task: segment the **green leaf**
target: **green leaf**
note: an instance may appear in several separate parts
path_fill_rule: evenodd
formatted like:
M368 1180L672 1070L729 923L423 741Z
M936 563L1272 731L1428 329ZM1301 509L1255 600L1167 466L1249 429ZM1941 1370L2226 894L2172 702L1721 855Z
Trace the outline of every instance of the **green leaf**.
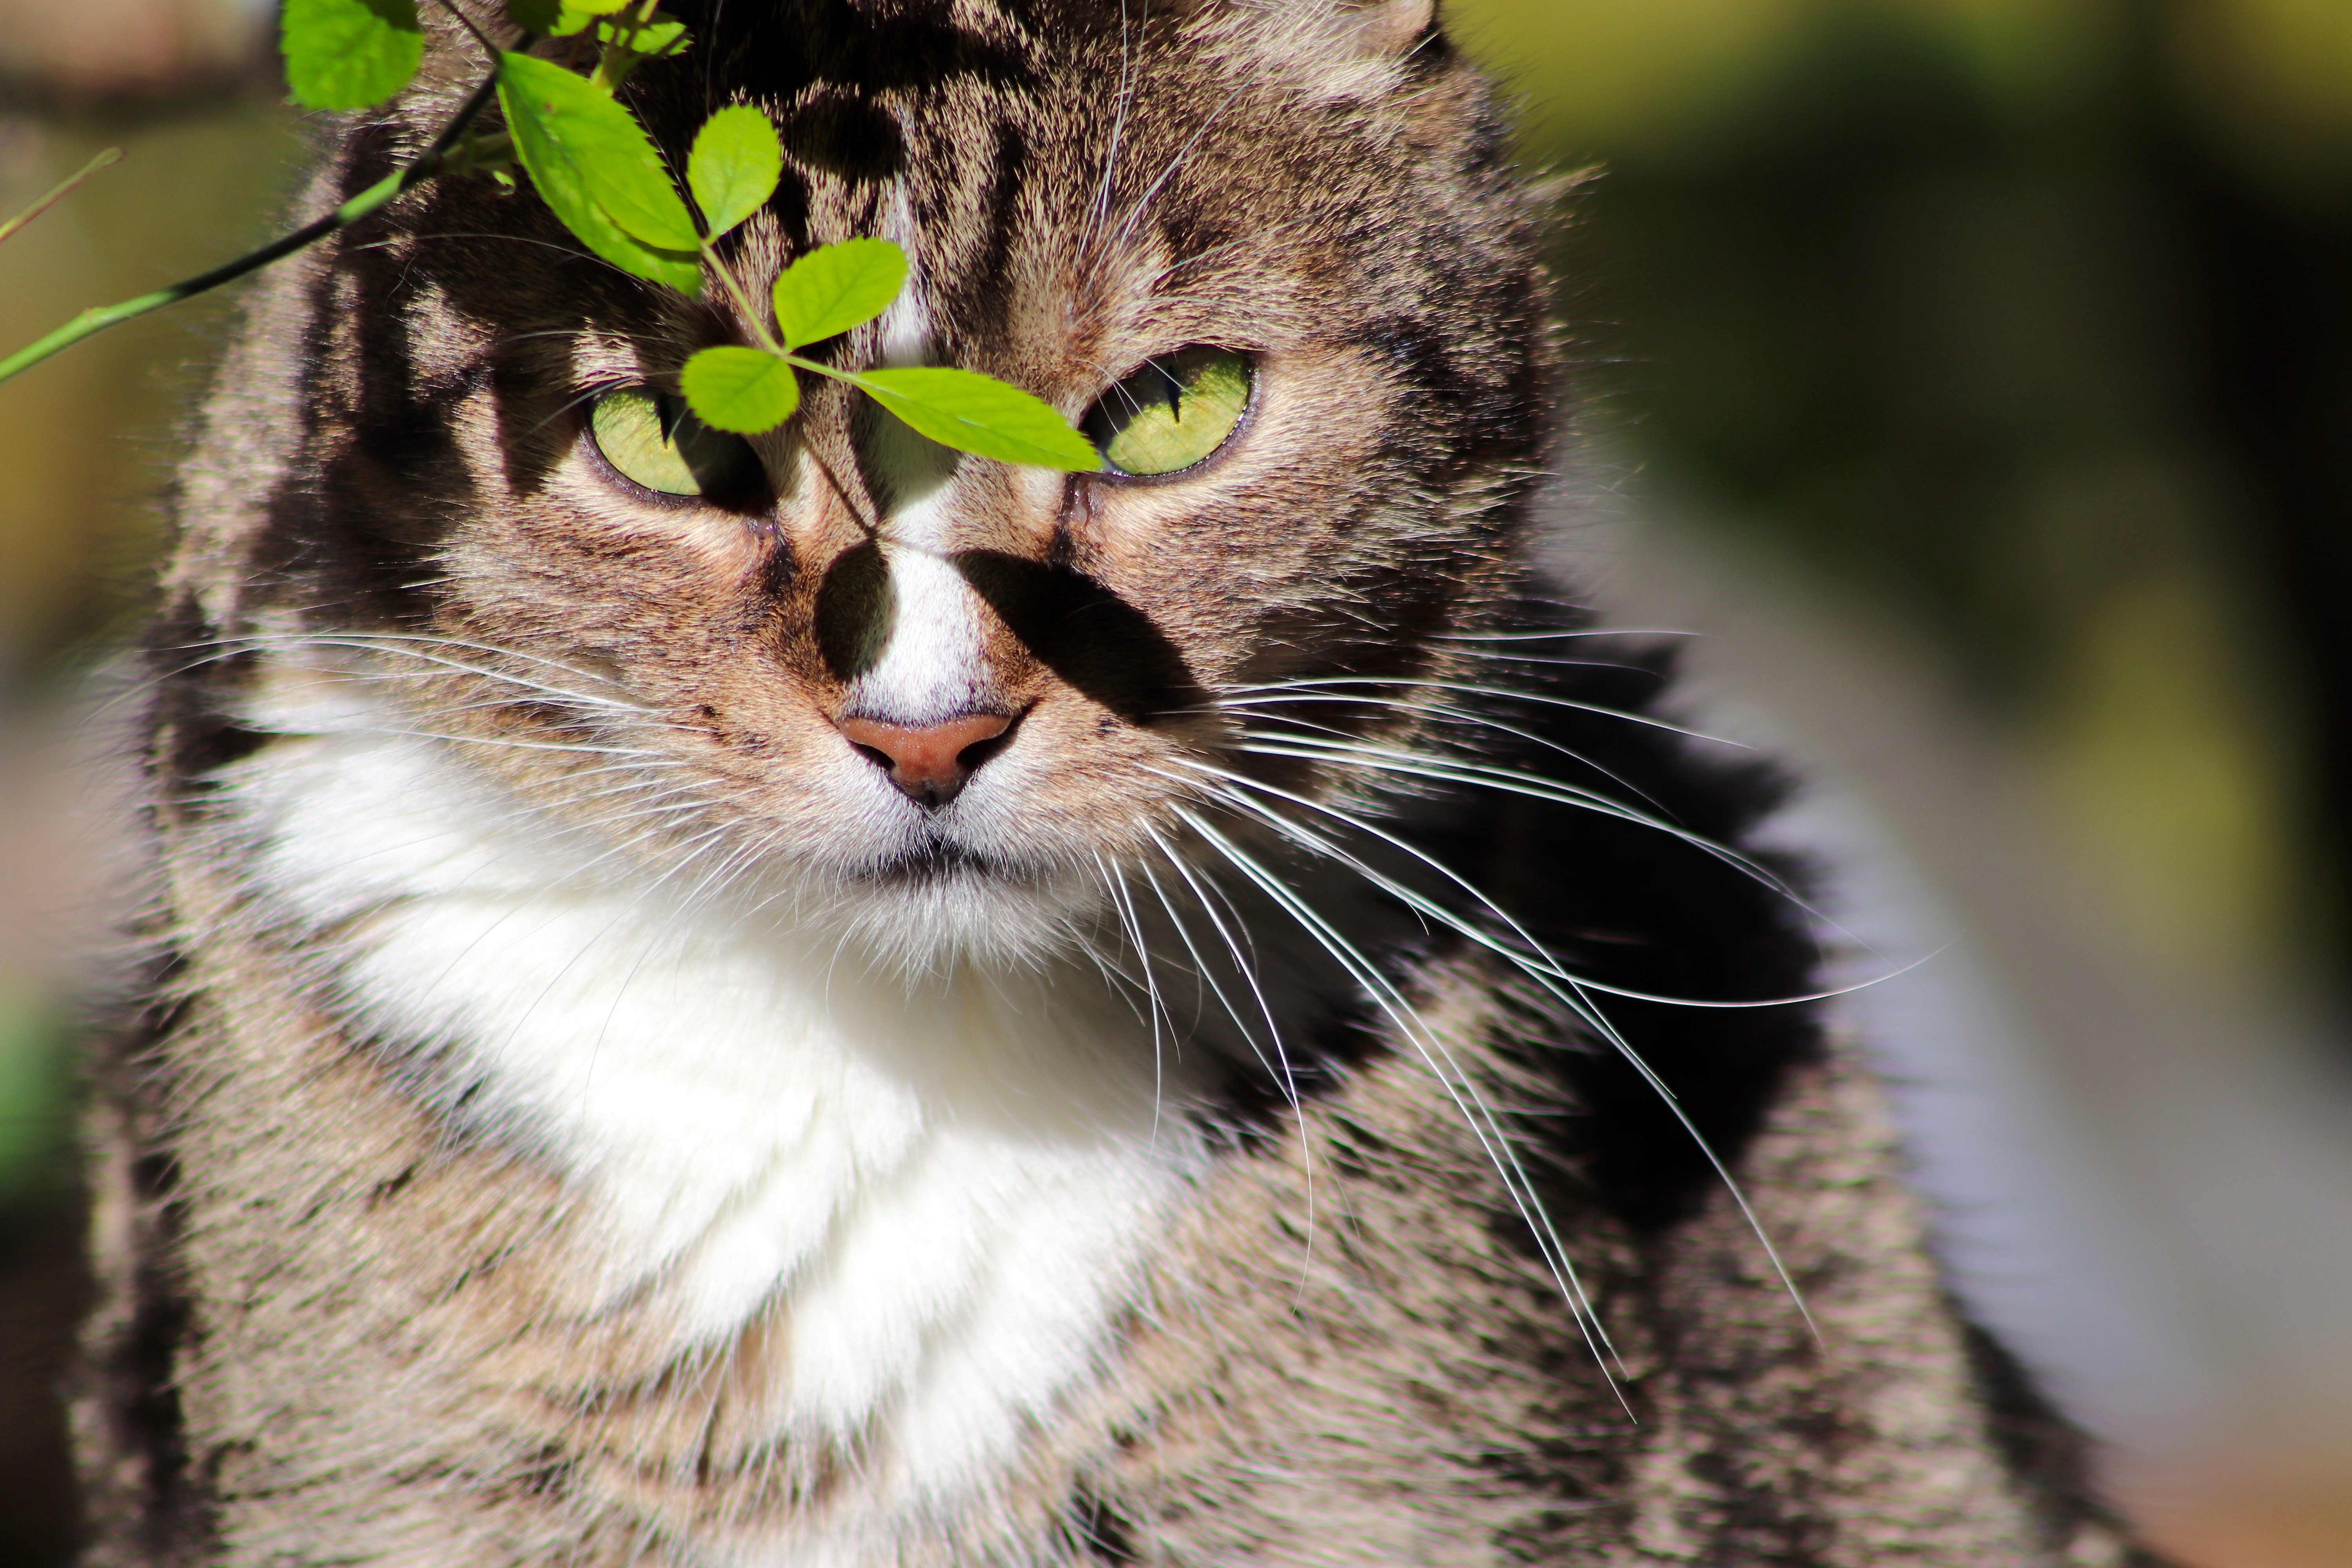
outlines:
M633 53L650 58L683 53L688 41L685 24L675 20L656 20L635 29L628 38L628 47Z
M569 37L582 33L600 18L618 13L633 0L561 0L558 20L551 30L553 36Z
M1098 470L1101 459L1091 443L1044 401L1014 386L975 373L947 367L916 367L851 374L842 377L872 395L887 410L930 439L961 451L1010 463L1077 471Z
M701 239L667 168L646 132L626 108L586 79L551 62L512 53L501 56L501 89L512 74L519 99L578 171L588 195L614 222L638 241L659 249L695 251Z
M796 411L800 397L793 367L782 359L759 350L737 346L719 346L699 351L688 359L681 373L680 386L689 407L707 426L741 435L757 435L782 424Z
M408 84L421 65L425 42L415 0L286 0L281 14L280 40L290 93L299 103L319 110L355 110L383 102Z
M746 104L720 109L705 121L693 143L688 164L688 183L715 239L738 226L758 211L774 192L782 173L782 153L776 130L765 113Z
M700 288L698 237L651 142L626 109L571 71L529 56L509 52L499 56L499 95L520 158L548 206L589 249L625 271L695 294ZM661 196L674 211L660 211Z
M552 32L557 26L562 11L561 0L505 0L504 10L514 26L530 33L545 34Z
M904 285L908 265L904 251L893 242L871 238L855 238L810 251L779 275L772 290L778 328L788 346L796 348L836 335L874 318L889 305Z

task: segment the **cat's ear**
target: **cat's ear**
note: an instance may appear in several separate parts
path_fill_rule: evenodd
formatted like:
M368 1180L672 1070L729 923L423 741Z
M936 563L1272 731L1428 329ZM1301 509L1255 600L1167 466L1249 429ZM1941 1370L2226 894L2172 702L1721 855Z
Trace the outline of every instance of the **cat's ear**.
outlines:
M1396 89L1405 79L1401 70L1441 37L1435 0L1165 0L1188 18L1191 34L1208 53L1254 55L1275 78L1291 80L1317 95L1337 100L1378 98Z
M1338 23L1348 44L1360 55L1371 58L1395 58L1418 47L1435 27L1435 0L1364 0L1352 4L1343 2L1339 8Z

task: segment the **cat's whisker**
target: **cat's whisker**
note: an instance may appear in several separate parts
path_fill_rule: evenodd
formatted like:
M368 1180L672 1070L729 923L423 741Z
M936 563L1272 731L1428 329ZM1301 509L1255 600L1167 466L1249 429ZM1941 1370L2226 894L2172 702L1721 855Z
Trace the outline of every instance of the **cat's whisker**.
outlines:
M383 725L337 727L333 732L431 741L454 744L520 750L650 758L656 754L642 749L578 742L531 742L510 737L488 736L402 728ZM320 732L310 729L266 730L266 733L290 735Z
M1542 1204L1518 1159L1516 1142L1504 1131L1499 1115L1481 1100L1478 1106L1494 1135L1495 1148L1502 1151L1511 1168L1506 1178L1507 1189L1515 1177L1527 1194L1521 1210L1538 1247L1580 1318L1590 1318L1601 1343L1591 1346L1598 1356L1605 1349L1613 1360L1615 1352L1583 1288L1547 1206ZM1259 817L1288 841L1348 867L1395 895L1419 913L1437 919L1440 924L1475 937L1478 934L1441 907L1410 898L1409 891L1373 872L1354 858L1337 848L1320 835L1307 832L1298 826L1239 797L1220 792L1219 797L1226 805ZM1603 1020L1588 1017L1588 1022L1625 1049ZM1589 1008L1571 1001L1571 1008L1581 1017L1591 1012ZM1475 1096L1476 1091L1465 1074L1464 1081Z
M1217 792L1227 804L1249 812L1301 847L1338 860L1407 906L1505 960L1570 1009L1636 1070L1693 1140L1740 1210L1806 1323L1818 1338L1820 1331L1775 1245L1754 1213L1745 1191L1670 1088L1586 994L1592 992L1679 1006L1746 1008L1802 1005L1845 994L1853 987L1810 995L1748 1002L1712 1003L1632 991L1574 974L1554 959L1522 924L1466 879L1423 850L1353 814L1239 775L1201 767L1238 788ZM1322 835L1307 833L1271 808L1248 801L1238 790L1256 790L1324 814L1410 856L1464 890L1510 930L1525 948L1514 949L1458 914L1331 845Z
M1622 1404L1625 1396L1607 1365L1616 1355L1565 1250L1553 1246L1551 1223L1498 1118L1439 1037L1366 954L1275 874L1188 807L1177 807L1176 816L1286 912L1353 978L1420 1058L1461 1115L1465 1126L1489 1162L1512 1205L1529 1231L1612 1391Z
M444 656L435 650L475 653L541 666L593 683L603 679L559 660L519 649L426 634L306 633L253 634L225 639L216 645L223 658L251 651L298 651L311 648L331 648L408 658L458 672L504 681L584 705L652 715L656 710L643 704L548 684L514 672ZM348 672L357 679L366 679L361 672Z
M1587 668L1612 669L1664 679L1654 668L1628 660L1608 659L1586 659L1533 654L1496 648L1454 647L1444 650L1447 658L1487 660L1515 668Z
M1633 809L1600 794L1519 772L1454 759L1441 759L1360 743L1345 743L1245 731L1237 752L1340 764L1441 783L1470 784L1551 803L1574 806L1664 833L1737 869L1810 913L1816 913L1798 891L1754 859L1701 835Z
M1156 827L1146 827L1154 844L1192 892L1252 994L1267 1031L1266 1045L1262 1048L1250 1025L1242 1017L1191 936L1189 930L1146 865L1144 869L1197 968L1259 1063L1270 1074L1286 1102L1296 1110L1303 1107L1295 1071L1287 1057L1273 1008L1262 987L1255 966L1196 879L1196 871Z
M1205 1002L1213 994L1238 1033L1271 1072L1271 1068L1230 1003L1206 961L1148 859L1137 862L1136 872L1142 877L1190 959L1195 982L1192 1009L1196 1016L1204 1010Z
M1254 697L1288 691L1322 691L1358 687L1426 689L1585 712L1656 729L1688 739L1743 750L1753 749L1739 742L1702 732L1662 720L1606 706L1517 689L1421 677L1363 677L1334 676L1234 686L1226 689L1231 695Z
M1165 1054L1168 1040L1162 1030L1163 1022L1171 1035L1176 1032L1174 1020L1159 991L1149 943L1123 876L1097 853L1095 861L1128 942L1138 959L1147 1000L1154 1073L1153 1090L1153 1136L1156 1142L1165 1102Z
M1548 750L1589 768L1652 806L1663 818L1670 816L1663 804L1627 779L1579 752L1548 737L1474 710L1438 702L1417 702L1403 699L1301 692L1259 700L1285 706L1326 704L1371 706L1496 731ZM1216 710L1244 718L1285 725L1284 733L1293 729L1347 741L1359 740L1355 733L1334 727L1310 723L1289 714L1266 713L1257 702L1218 704Z
M578 389L530 427L532 435L537 436L583 405L591 404L607 393L633 384L618 378L609 378L596 381Z
M1605 638L1652 637L1697 638L1708 635L1690 628L1589 626L1537 630L1482 631L1459 631L1431 634L1430 641L1451 643L1537 642L1591 637Z

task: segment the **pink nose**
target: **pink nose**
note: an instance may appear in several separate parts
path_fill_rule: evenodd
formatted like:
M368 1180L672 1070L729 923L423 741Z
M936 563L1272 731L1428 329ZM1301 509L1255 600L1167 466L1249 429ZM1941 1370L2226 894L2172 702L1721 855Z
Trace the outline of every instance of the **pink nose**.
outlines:
M911 798L930 807L943 805L961 790L971 776L998 748L992 746L1013 726L1012 715L971 714L929 726L908 727L859 717L836 721L837 727L853 746L887 769L892 781Z

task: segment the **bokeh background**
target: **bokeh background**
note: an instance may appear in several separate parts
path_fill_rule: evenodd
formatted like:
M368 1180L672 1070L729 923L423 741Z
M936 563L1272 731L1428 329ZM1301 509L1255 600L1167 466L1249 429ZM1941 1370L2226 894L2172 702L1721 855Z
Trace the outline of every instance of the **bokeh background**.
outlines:
M2184 1559L2219 1568L2352 1563L2352 0L1451 0L1455 30L1526 104L1525 155L1580 182L1561 207L1561 307L1583 366L1580 482L1562 490L1573 549L1624 616L1687 631L1706 710L1799 752L1822 781L1800 826L1855 865L1836 896L1857 937L1857 980L1928 961L1852 1003L1856 1025L1886 1040L1963 1283L2107 1442L2110 1485ZM52 1395L76 1294L68 952L89 930L100 849L74 753L89 668L136 616L160 534L156 500L225 315L217 300L142 321L0 388L0 1563L62 1563L71 1506ZM300 167L301 127L271 77L268 5L252 0L0 0L0 215L13 212L107 144L128 156L0 249L0 348L254 244Z

